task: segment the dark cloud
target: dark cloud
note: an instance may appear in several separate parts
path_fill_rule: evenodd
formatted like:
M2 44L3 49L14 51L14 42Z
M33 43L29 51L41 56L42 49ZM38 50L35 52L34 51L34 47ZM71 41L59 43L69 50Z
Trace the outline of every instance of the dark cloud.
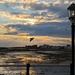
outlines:
M42 23L34 25L30 26L32 25L22 25L18 24L14 25L7 25L6 28L10 27L18 29L18 32L25 32L30 33L27 35L34 36L53 36L57 37L55 36L60 37L70 37L71 36L71 32L70 25L68 22L49 22L45 23Z
M51 6L48 9L49 12L53 13L53 14L56 14L57 16L59 16L59 17L67 17L67 7L68 5L65 4L62 5L62 4L60 5L60 4L54 5L54 6ZM66 6L64 7L64 6ZM66 8L65 7L66 7Z
M54 4L50 3L47 5L43 3L37 3L29 5L31 6L31 10L36 10L34 11L39 10L47 10L49 14L50 13L55 14L60 18L64 18L68 16L67 13L67 6L68 8L69 4Z
M23 6L26 8L24 9L22 9L18 7L17 9L18 4L13 2L13 3L6 2L4 3L0 3L0 9L3 10L4 10L10 13L14 13L14 14L18 15L18 13L26 12L25 9L28 7L30 8L28 8L29 12L27 12L27 13L31 12L29 11L36 12L34 11L39 12L39 13L36 13L33 15L35 16L39 15L43 16L47 15L48 13L53 14L58 16L58 18L62 18L60 19L67 17L68 16L67 13L67 6L68 8L69 4L56 4L50 3L46 4L42 2L38 3L40 2L31 3L27 5L25 4L19 3L21 4L18 6L22 7ZM38 14L41 12L39 11L43 11L42 13L40 14ZM63 0L60 0L60 2L63 2ZM47 10L47 12L45 12L45 11L42 10ZM24 5L25 5L26 6L24 6ZM16 12L16 13L15 14L15 12Z
M31 10L45 10L45 9L49 7L43 3L36 3L34 4L33 2L31 5L30 3Z

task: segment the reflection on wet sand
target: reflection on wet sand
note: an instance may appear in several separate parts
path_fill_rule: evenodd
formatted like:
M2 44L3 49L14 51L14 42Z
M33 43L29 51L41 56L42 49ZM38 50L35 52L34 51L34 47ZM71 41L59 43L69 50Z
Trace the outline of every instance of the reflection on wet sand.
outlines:
M40 58L34 57L27 57L21 56L17 56L17 58L21 58L21 61L26 62L43 62L44 60Z
M16 53L12 52L11 53L7 53L4 55L0 55L0 64L8 64L6 65L11 64L9 65L18 64L16 65L23 64L27 64L29 62L31 65L36 64L34 65L45 64L50 64L50 61L51 63L54 59L54 57L50 57L53 55L51 53L51 56L49 52L49 54L47 53L48 54L43 53L39 53L38 51L38 53L34 52L14 52ZM15 75L25 75L26 73L26 67L20 67L16 66L18 67L3 67L5 68L1 67L0 68L0 73L4 72L4 70L6 74L9 75L10 74L11 75L15 74L13 75L17 74ZM30 67L30 75L39 75L37 74L43 75L41 74L45 75L42 69L44 69L44 67L40 67L38 71L38 68ZM46 72L50 69L48 68L44 70L46 70ZM49 75L49 74L50 73L46 74Z
M13 64L25 64L29 62L33 64L36 63L36 64L40 62L44 62L44 60L42 59L44 55L41 54L39 55L33 52L15 52L15 53L13 52L12 53L6 53L5 55L2 55L0 57L1 60L0 60L1 61L0 64L10 64L13 65ZM2 69L0 69L0 72L2 72L2 71L7 71L9 73L10 71L11 73L13 72L14 73L13 71L15 71L16 70L16 72L15 72L16 73L16 72L20 72L22 75L25 75L26 72L25 72L25 69L26 69L25 67L5 67L4 69L3 67L0 67ZM30 71L30 75L32 75L34 73L35 74L35 71L34 70L32 70L32 67ZM11 71L12 71L12 72Z

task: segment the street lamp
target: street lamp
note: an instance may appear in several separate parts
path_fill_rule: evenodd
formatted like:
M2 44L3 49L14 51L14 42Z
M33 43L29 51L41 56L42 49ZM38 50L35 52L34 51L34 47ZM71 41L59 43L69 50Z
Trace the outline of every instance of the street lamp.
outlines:
M74 26L75 22L75 4L74 3L72 4L67 8L68 10L69 19L72 23L72 57L71 70L71 75L74 75L74 30L75 24Z

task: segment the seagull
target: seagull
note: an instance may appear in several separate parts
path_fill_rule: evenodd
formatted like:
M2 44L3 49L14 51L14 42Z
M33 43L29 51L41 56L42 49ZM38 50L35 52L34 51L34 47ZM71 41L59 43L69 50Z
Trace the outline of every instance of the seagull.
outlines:
M66 30L67 31L68 31L67 27Z
M33 39L35 38L30 38L30 43Z

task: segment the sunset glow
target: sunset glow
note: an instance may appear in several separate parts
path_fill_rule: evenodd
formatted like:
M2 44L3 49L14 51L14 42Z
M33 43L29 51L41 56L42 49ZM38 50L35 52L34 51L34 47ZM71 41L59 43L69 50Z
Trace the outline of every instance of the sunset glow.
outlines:
M73 2L74 2L74 0L70 1L71 0L12 0L14 1L10 0L0 0L0 42L1 40L0 45L2 47L18 46L33 45L35 44L40 45L44 44L55 45L64 45L71 44L71 27L70 23L68 19L67 11L67 7ZM34 41L30 42L29 43L29 39L30 37L34 37L35 38Z

